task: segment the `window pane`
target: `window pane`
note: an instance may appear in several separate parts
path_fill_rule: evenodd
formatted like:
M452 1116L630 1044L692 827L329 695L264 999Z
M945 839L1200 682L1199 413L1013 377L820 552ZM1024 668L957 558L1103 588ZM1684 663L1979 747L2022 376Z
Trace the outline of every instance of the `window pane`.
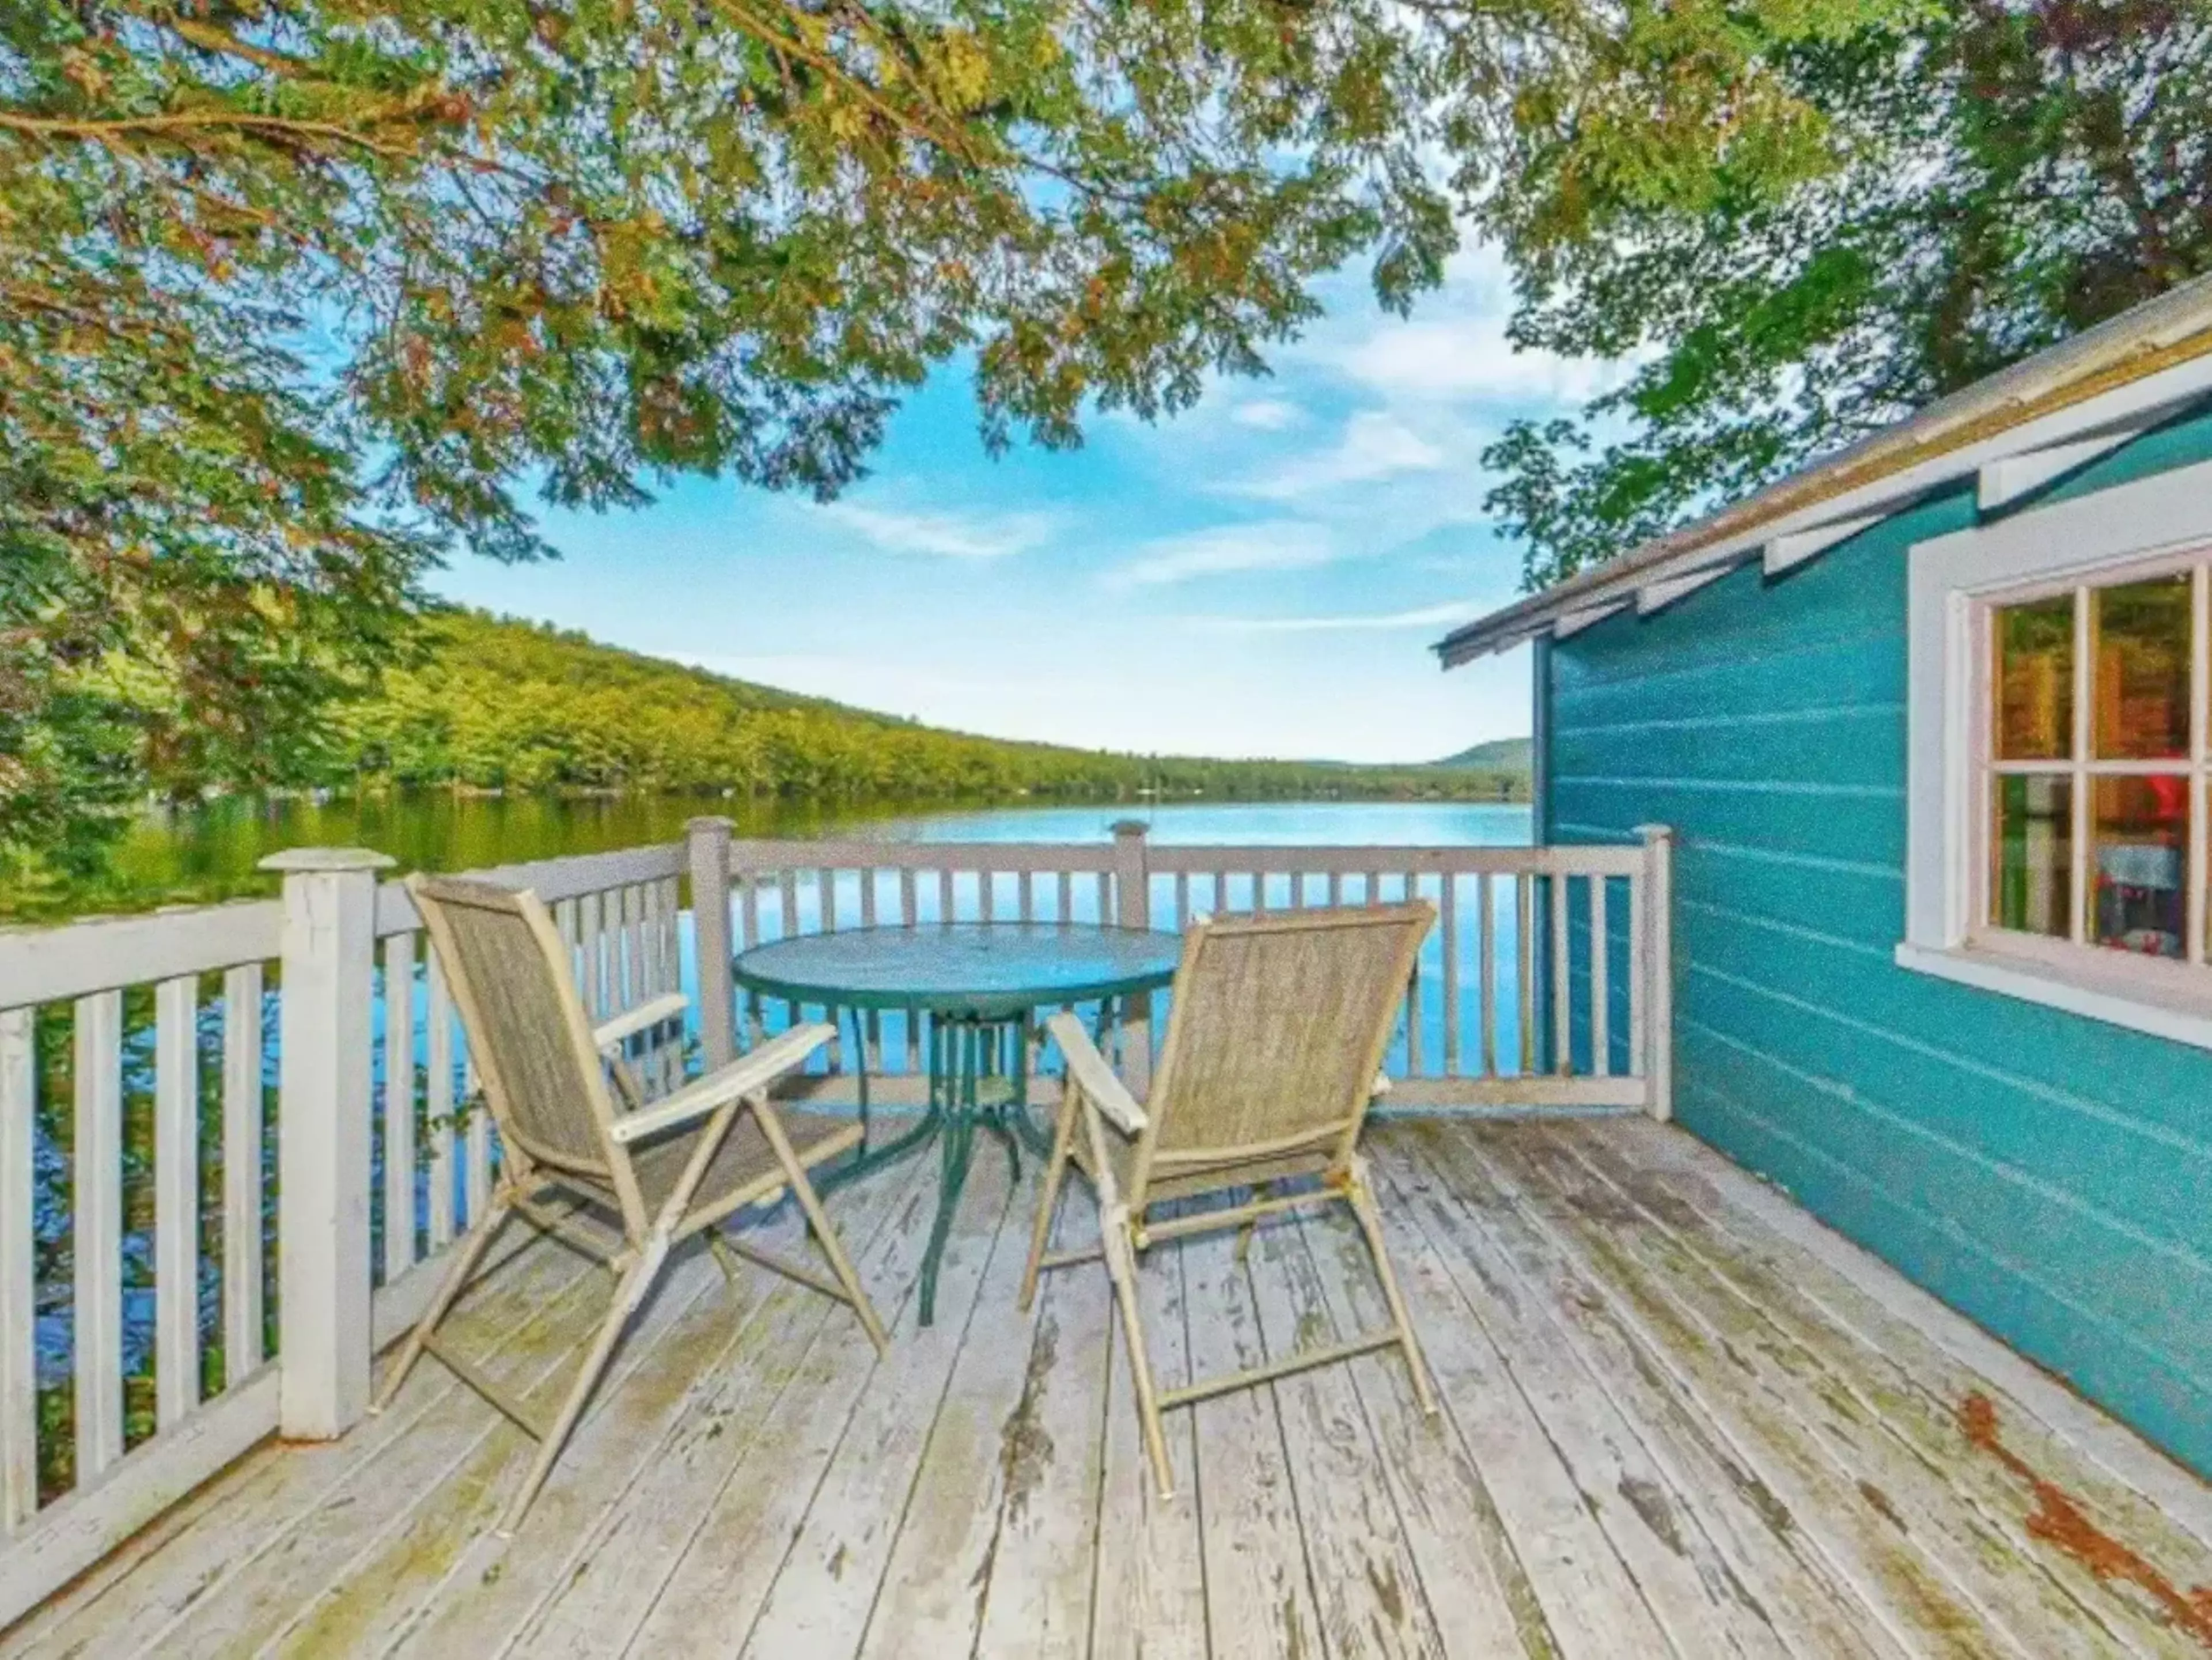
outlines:
M2145 777L2106 777L2094 780L2092 801L2093 900L2089 926L2094 943L2151 955L2178 958L2184 953L2189 792L2185 776Z
M2095 591L2096 652L2092 714L2098 757L2148 758L2185 756L2189 752L2192 614L2191 580L2185 573Z
M2071 935L2072 781L2069 775L2014 775L1995 777L1990 921L1997 927L2065 938Z
M2073 729L2075 598L2069 593L2033 602L1995 608L1992 617L1997 700L1995 753L1999 759L2046 759L2071 757Z

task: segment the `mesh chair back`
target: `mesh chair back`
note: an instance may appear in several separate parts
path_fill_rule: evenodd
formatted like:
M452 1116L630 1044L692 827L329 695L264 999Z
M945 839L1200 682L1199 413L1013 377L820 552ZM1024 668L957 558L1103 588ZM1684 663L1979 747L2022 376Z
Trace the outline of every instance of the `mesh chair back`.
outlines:
M605 1128L613 1120L603 1071L566 958L545 909L534 894L472 880L416 877L406 882L454 990L489 1108L505 1140L541 1163L578 1173L606 1175L611 1169Z
M1208 1170L1254 1180L1250 1166L1268 1162L1271 1174L1329 1165L1347 1157L1362 1123L1421 941L1435 921L1435 907L1420 899L1402 904L1304 912L1217 916L1191 931L1176 982L1170 1027L1147 1109L1148 1126L1139 1155L1133 1200L1142 1201L1150 1184L1189 1190Z

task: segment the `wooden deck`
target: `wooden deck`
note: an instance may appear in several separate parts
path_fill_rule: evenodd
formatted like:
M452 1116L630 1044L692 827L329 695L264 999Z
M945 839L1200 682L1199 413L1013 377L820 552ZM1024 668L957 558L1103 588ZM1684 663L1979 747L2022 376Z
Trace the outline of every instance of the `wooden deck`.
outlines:
M1182 1493L1164 1506L1151 1493L1103 1273L1085 1267L1054 1276L1034 1321L1015 1310L1030 1192L983 1150L948 1255L936 1327L917 1331L911 1295L937 1173L932 1158L886 1172L832 1201L895 1338L880 1365L847 1311L752 1269L732 1288L700 1251L671 1272L522 1534L502 1552L484 1530L526 1461L519 1432L430 1364L390 1414L334 1444L256 1452L0 1640L9 1656L1259 1656L2187 1655L2212 1651L2212 1491L1681 1134L1634 1119L1566 1124L1384 1123L1370 1138L1403 1274L1447 1408L1424 1421L1395 1360L1376 1356L1204 1403L1170 1419ZM1160 1249L1146 1272L1164 1372L1245 1365L1380 1315L1350 1224L1307 1220ZM503 1268L453 1329L514 1390L550 1399L607 1292L604 1274L557 1246L535 1245ZM1091 1217L1079 1195L1062 1231L1080 1237Z

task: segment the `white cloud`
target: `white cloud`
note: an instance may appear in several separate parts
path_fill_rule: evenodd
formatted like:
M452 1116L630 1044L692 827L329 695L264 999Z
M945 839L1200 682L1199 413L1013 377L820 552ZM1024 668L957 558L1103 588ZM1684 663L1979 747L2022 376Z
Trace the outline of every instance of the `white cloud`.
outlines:
M1296 424L1304 419L1304 412L1296 404L1279 398L1255 398L1238 403L1231 409L1228 417L1237 424L1261 431L1279 431Z
M1139 557L1108 574L1109 583L1117 587L1164 585L1209 575L1255 571L1303 569L1327 563L1337 556L1333 543L1323 527L1300 520L1274 520L1258 523L1227 525L1147 543Z
M826 516L852 530L879 549L890 552L975 561L996 560L1024 552L1047 543L1056 527L1049 515L1036 513L953 513L901 511L871 508L851 502L837 502L820 509Z
M1285 501L1349 485L1371 483L1409 472L1431 471L1444 464L1446 452L1394 414L1367 410L1352 416L1339 442L1332 447L1287 459L1261 475L1233 486L1234 493Z
M1182 620L1206 631L1246 634L1381 631L1437 628L1467 621L1481 613L1483 607L1463 599L1386 613L1281 617L1191 617Z
M1390 401L1512 405L1523 413L1528 405L1571 405L1585 401L1618 381L1620 368L1601 361L1564 358L1547 352L1516 350L1506 332L1515 302L1510 277L1493 250L1473 245L1449 262L1443 287L1417 299L1413 318L1403 320L1350 299L1290 355L1293 359Z

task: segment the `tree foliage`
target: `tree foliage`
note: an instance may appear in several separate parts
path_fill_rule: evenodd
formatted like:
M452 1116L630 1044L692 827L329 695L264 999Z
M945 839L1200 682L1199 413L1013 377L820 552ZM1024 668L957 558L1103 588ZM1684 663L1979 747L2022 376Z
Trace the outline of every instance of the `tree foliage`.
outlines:
M0 851L85 848L120 798L263 779L315 735L314 710L393 659L425 569L454 548L520 559L544 553L525 494L582 508L635 506L658 477L690 471L828 495L855 477L901 396L948 356L972 361L985 441L1075 442L1086 406L1122 406L1148 417L1187 404L1211 371L1245 372L1314 311L1309 281L1373 245L1378 289L1396 304L1437 274L1453 234L1442 194L1405 159L1413 59L1397 51L1380 0L1345 10L1292 0L17 0L0 12Z
M2212 266L2212 9L2202 0L1907 0L1863 5L1811 1L1763 7L1631 6L1563 58L1577 72L1514 100L1480 210L1522 285L1513 333L1522 345L1630 360L1626 378L1571 420L1516 424L1485 458L1504 477L1489 502L1525 544L1527 581L1538 587L1657 532Z

